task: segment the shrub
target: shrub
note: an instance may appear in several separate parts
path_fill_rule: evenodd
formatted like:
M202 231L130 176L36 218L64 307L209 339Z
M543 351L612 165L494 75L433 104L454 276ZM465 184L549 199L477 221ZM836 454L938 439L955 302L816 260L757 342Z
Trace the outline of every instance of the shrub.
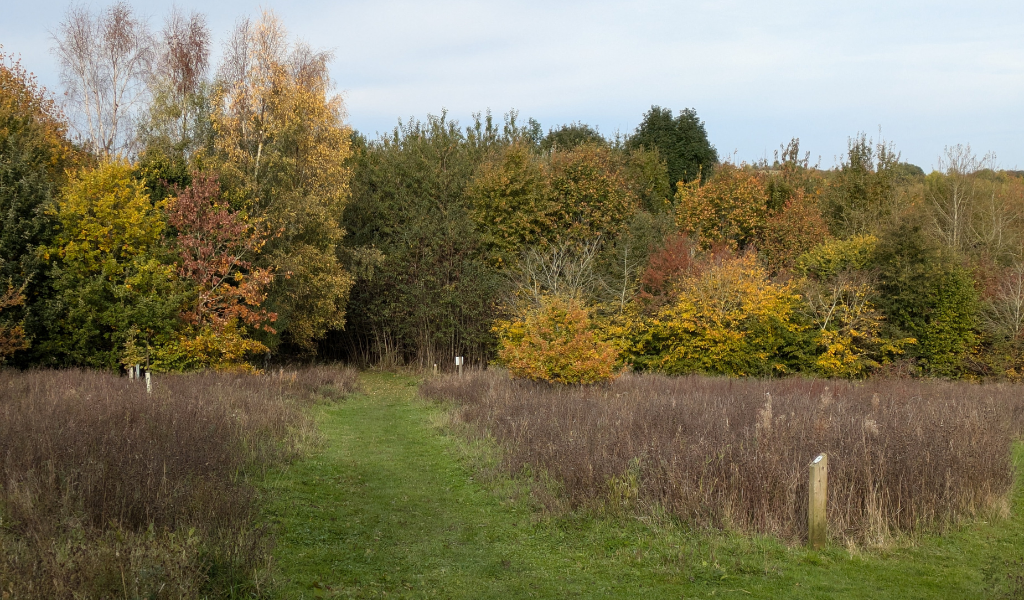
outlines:
M598 338L589 313L580 301L551 296L543 299L540 306L530 309L520 320L500 322L495 328L500 340L498 359L514 375L532 380L569 384L588 384L612 380L616 375L615 368L617 353L613 345Z
M813 349L813 333L798 313L799 299L792 285L773 283L751 253L737 258L713 258L710 264L680 276L675 286L678 299L662 308L653 318L637 314L627 327L625 358L639 369L675 374L696 373L740 375L777 375L798 371L810 362Z
M796 262L796 270L801 276L799 283L807 313L818 331L818 355L815 361L815 369L818 374L828 377L864 377L871 371L888 364L896 357L905 354L907 346L916 344L916 339L909 337L890 337L885 334L885 318L875 305L877 295L867 268L877 242L875 236L855 236L847 240L831 240L801 255Z

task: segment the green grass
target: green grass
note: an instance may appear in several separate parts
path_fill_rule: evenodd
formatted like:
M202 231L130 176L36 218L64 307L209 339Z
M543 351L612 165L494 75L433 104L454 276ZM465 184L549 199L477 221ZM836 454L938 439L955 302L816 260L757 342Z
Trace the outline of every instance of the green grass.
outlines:
M445 409L416 399L416 379L392 374L365 374L362 392L323 410L319 420L327 443L321 453L271 477L267 485L273 499L266 513L276 533L274 593L281 598L558 598L1018 598L1006 594L1020 584L1007 576L1024 572L1024 496L1016 492L1011 519L995 523L976 523L946 535L922 538L915 545L887 551L850 551L836 546L817 553L772 540L719 532L692 531L669 520L644 521L631 517L545 516L513 493L524 486L514 481L477 481L473 458L485 450L473 449L438 425Z

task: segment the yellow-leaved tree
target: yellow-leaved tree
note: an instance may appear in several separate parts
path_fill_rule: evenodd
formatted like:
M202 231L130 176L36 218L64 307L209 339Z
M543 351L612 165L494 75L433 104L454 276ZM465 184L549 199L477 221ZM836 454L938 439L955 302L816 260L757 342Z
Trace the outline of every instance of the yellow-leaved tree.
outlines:
M625 358L637 368L674 374L701 373L752 376L779 375L799 371L813 361L813 334L799 310L800 299L793 285L772 282L751 252L737 257L725 256L712 257L709 263L681 274L675 284L675 299L652 315L645 315L637 304L627 316L623 326Z
M240 20L228 43L213 96L213 120L216 153L215 162L233 209L243 210L252 222L261 222L275 235L263 249L258 266L277 273L264 305L278 316L276 327L286 340L309 351L327 331L344 327L346 302L353 280L338 259L338 247L345 232L339 223L349 196L349 172L344 163L351 156L350 129L345 123L341 97L333 93L328 68L332 53L315 51L303 43L291 44L280 20L271 11L264 11L258 20Z
M717 244L724 244L734 250L742 249L761 239L769 213L768 208L769 193L763 175L748 169L726 163L717 168L711 180L704 183L699 179L678 186L676 197L676 222L681 231L696 236L702 248L706 250Z
M913 338L888 338L883 335L884 317L871 300L877 295L866 270L878 240L872 235L856 235L846 240L831 240L816 247L800 256L796 261L795 269L802 277L796 282L804 298L806 309L818 333L818 350L814 365L817 372L828 377L856 378L866 376L872 369L889 362L905 352L905 346L917 343Z
M134 177L132 167L125 161L116 159L103 162L95 168L82 170L72 178L51 210L59 228L52 245L41 248L43 257L49 261L55 294L46 306L49 334L39 347L57 364L77 364L109 369L118 367L128 346L157 347L175 335L178 314L188 302L188 292L177 277L172 259L160 242L166 226L162 203L153 203L143 183Z
M505 267L515 263L524 248L542 243L550 232L552 221L551 215L552 205L546 194L545 170L540 158L524 143L515 143L497 152L478 167L466 191L471 203L470 216L479 227L491 256L491 260L496 266Z
M580 300L555 296L547 296L511 321L499 321L495 328L499 341L498 360L515 376L538 381L566 384L589 384L609 381L615 378L618 354L614 345L600 338L590 312Z

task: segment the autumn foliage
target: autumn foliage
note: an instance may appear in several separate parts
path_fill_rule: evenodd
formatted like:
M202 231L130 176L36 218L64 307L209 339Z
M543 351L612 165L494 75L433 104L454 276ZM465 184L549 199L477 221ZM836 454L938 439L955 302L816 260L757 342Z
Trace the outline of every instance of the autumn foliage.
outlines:
M817 206L817 199L798 190L785 204L780 210L768 217L761 241L757 245L771 274L775 274L791 268L798 257L825 242L829 237L828 227Z
M330 74L334 54L295 39L270 9L236 22L212 65L213 36L202 14L173 11L157 34L125 1L104 10L71 7L54 35L68 112L16 61L0 53L0 284L22 290L23 302L6 307L1 322L20 339L7 360L18 365L84 366L111 369L142 362L156 370L249 369L279 353L388 365L444 365L460 355L477 364L509 359L532 378L563 380L605 379L609 374L565 375L549 355L532 367L507 353L528 339L539 349L576 340L583 364L606 361L602 343L612 344L626 368L674 373L789 374L858 378L881 372L943 377L1019 379L1024 369L1024 178L959 144L947 147L932 174L903 161L893 145L856 134L834 168L815 166L796 138L756 163L721 161L697 112L652 106L634 131L607 137L596 126L578 121L546 128L512 109L501 117L485 111L460 124L443 111L372 137L352 130ZM574 297L565 315L584 309L589 323L565 340L541 327L541 295ZM527 323L550 338L519 336Z
M799 297L791 284L774 284L752 254L747 253L739 256L719 255L697 269L679 275L673 299L650 316L638 311L628 316L626 328L628 359L639 368L672 374L697 373L767 376L799 371L810 340L807 323L799 315Z
M759 239L763 232L768 214L768 192L764 176L759 173L727 164L717 169L711 180L701 185L701 180L695 180L678 187L676 198L676 221L680 230L695 235L702 248L706 250L716 243L724 243L734 250L745 248Z
M192 364L220 368L237 368L244 365L246 356L267 351L267 347L260 342L246 337L246 326L274 333L271 324L277 316L261 306L273 277L272 270L253 266L252 260L259 252L267 238L259 226L247 223L242 213L231 212L220 197L220 186L215 176L195 173L192 184L168 202L167 223L177 231L175 243L179 257L178 276L194 285L196 297L180 316L188 326L187 332L165 350L164 355L184 354Z
M537 307L527 310L522 317L513 321L500 322L496 328L500 341L498 359L513 375L534 380L565 384L588 384L609 381L616 377L617 352L612 344L599 338L590 314L579 301L557 297L547 297Z
M8 356L17 351L28 347L23 325L19 323L11 324L0 321L0 364ZM21 305L25 302L22 290L10 287L0 295L0 311Z

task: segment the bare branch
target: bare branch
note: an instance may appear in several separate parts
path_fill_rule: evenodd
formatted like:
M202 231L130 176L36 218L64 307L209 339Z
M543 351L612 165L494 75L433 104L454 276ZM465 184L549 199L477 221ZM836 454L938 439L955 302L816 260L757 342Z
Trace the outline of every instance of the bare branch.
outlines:
M545 250L531 249L524 254L517 269L511 273L513 287L518 300L525 299L538 306L545 296L557 296L576 299L586 299L600 282L594 270L594 263L601 245L601 239L597 237L583 244L565 242Z
M103 156L134 151L134 121L146 95L153 57L153 41L146 22L135 14L126 2L120 1L95 15L82 6L70 6L53 37L56 45L53 51L60 65L62 83L65 87L67 104L73 125L84 142Z

